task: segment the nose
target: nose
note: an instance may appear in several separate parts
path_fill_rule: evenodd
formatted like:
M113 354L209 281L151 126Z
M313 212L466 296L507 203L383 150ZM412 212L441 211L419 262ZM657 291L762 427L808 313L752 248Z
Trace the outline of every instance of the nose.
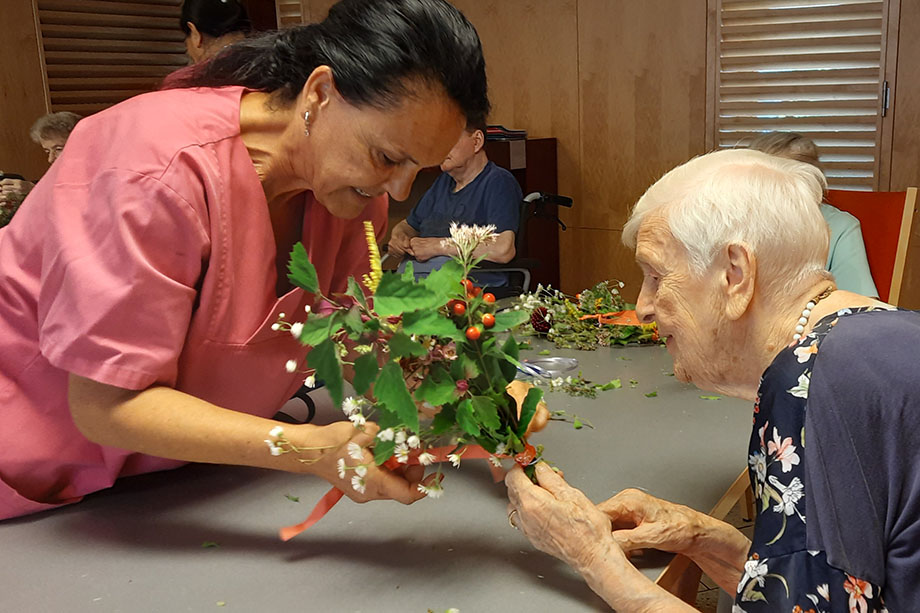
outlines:
M416 177L418 170L413 168L400 168L393 171L385 186L387 191L392 198L398 201L403 201L407 199L411 192L412 185Z
M52 151L48 153L48 162L49 164L53 164L56 159L57 159L58 155L56 151Z
M652 323L655 319L654 302L654 292L647 281L644 281L641 288L636 304L636 310L637 318L644 324Z

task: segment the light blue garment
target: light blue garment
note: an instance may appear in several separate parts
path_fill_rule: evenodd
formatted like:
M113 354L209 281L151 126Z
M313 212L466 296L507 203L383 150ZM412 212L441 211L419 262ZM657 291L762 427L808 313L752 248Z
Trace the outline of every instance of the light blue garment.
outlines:
M869 267L860 224L857 218L826 203L821 203L820 209L830 229L830 244L826 268L833 274L840 289L871 297L879 297Z

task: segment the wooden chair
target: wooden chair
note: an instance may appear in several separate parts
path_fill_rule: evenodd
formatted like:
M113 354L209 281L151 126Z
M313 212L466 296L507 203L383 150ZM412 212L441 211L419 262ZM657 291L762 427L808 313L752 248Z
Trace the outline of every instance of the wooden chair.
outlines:
M906 259L911 227L917 196L917 188L912 187L903 192L871 192L840 190L828 190L826 200L829 204L856 217L860 222L870 270L881 300L894 305L898 303Z

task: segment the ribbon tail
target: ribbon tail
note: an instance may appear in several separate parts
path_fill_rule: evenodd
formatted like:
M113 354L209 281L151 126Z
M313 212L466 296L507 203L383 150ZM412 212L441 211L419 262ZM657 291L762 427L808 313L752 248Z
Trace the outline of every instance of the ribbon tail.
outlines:
M344 496L344 492L337 488L332 488L324 495L316 505L306 520L296 525L285 527L280 529L280 537L284 542L289 540L311 527L326 515L339 501Z

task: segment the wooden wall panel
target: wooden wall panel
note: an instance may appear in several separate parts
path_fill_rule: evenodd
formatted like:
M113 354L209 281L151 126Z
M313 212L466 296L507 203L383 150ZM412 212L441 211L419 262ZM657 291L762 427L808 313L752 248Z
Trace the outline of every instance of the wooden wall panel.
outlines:
M891 190L898 191L910 186L920 186L920 97L920 19L920 2L901 0L899 21L897 77L893 103L894 121L892 140L891 176ZM912 229L912 233L901 293L900 306L913 309L920 309L920 216L915 212Z
M563 268L561 286L564 291L573 294L592 286L600 281L617 279L626 283L621 295L629 302L634 302L639 292L642 279L641 269L635 264L633 252L622 245L622 229L608 229L569 227L568 231L560 233L560 247L565 258L561 263Z
M36 119L48 112L39 42L31 0L3 0L3 23L7 25L0 40L0 96L0 170L25 176L33 180L38 178L48 169L47 157L38 145L34 144L29 137L29 129Z
M620 231L630 208L647 187L669 169L705 151L707 17L705 0L578 0L578 42L581 154L581 198L567 219L576 228ZM606 253L609 249L581 239L582 232L561 233L562 287L571 293L613 274L634 286L635 265L618 261L616 269L601 257L587 257L584 252Z

